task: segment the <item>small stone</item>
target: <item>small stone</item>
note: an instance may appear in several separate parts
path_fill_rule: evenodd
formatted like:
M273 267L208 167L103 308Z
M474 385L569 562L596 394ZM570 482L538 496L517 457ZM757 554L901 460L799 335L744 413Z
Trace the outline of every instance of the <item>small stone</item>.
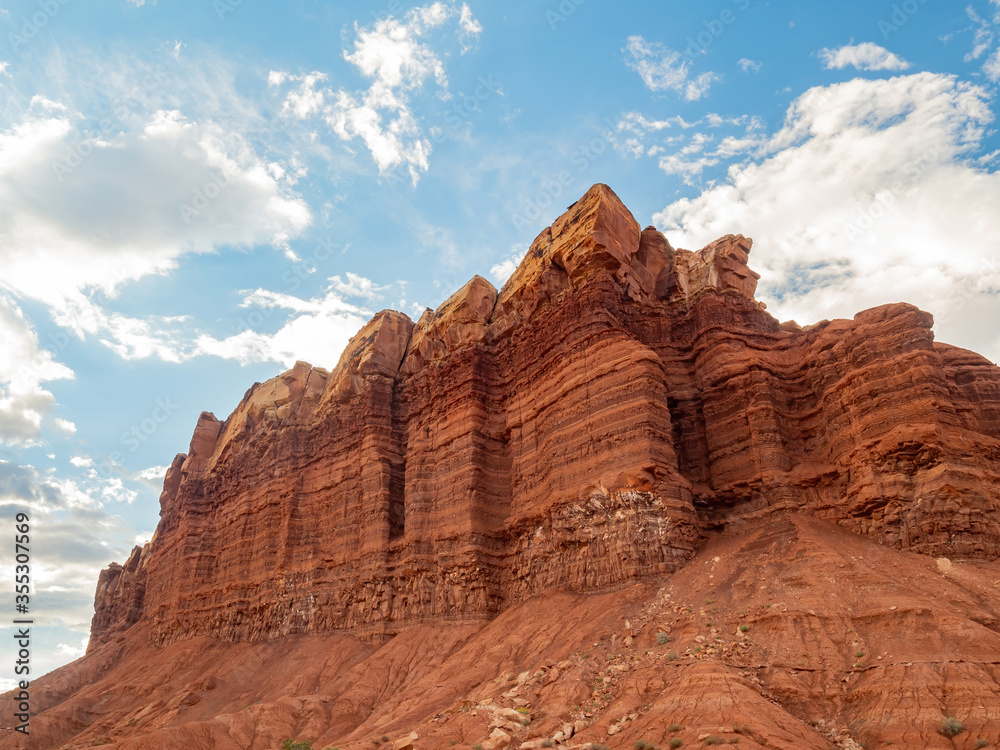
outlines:
M413 750L414 745L414 741L418 739L419 735L414 731L407 736L396 740L393 744L393 750Z

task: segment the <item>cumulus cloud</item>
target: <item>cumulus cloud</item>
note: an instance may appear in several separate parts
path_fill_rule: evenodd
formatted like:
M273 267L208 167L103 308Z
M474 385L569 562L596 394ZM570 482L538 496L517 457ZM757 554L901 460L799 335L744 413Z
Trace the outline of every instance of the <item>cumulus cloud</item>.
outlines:
M310 212L302 200L285 193L241 139L213 124L191 122L175 111L157 111L139 131L93 136L83 135L68 113L47 108L0 134L0 262L6 270L0 284L19 295L41 301L60 313L72 315L74 308L87 309L83 290L100 289L110 296L121 283L171 269L182 254L207 252L224 245L247 246L285 241L310 224ZM76 330L92 332L96 322L77 317L71 322Z
M638 73L647 87L654 92L671 91L680 94L688 101L695 101L706 95L712 83L721 79L713 72L705 72L692 77L690 73L690 62L679 52L666 47L660 43L649 43L642 36L636 35L628 38L624 52L626 56L625 61L628 68Z
M757 240L751 262L762 275L761 294L777 317L806 323L833 317L849 317L860 310L888 302L910 301L936 314L938 338L982 352L1000 361L1000 323L995 310L1000 288L1000 264L994 239L1000 232L1000 174L983 169L973 157L993 119L988 91L950 76L922 73L888 80L858 80L810 90L791 105L784 126L767 140L763 157L729 166L729 180L692 199L679 200L654 217L675 244L696 248L727 232L743 232Z
M0 349L0 442L10 445L30 445L40 443L43 421L53 410L56 398L42 385L47 382L74 378L73 370L57 362L52 349L42 347L35 331L16 302L7 295L0 293L0 340L4 341ZM60 430L60 425L53 421L53 426Z
M365 324L372 314L370 310L347 301L346 296L375 300L383 290L368 279L349 273L346 281L337 275L331 278L324 295L306 299L287 294L260 289L245 294L242 306L254 311L246 317L256 316L262 321L282 310L287 319L274 334L260 332L251 328L222 339L201 335L196 342L196 353L234 359L244 364L273 361L290 367L298 360L304 360L321 367L333 367L351 337Z
M421 174L428 171L432 147L413 110L412 99L432 80L446 96L448 82L443 59L424 39L433 31L455 22L463 55L483 30L466 3L461 6L437 2L430 5L414 8L400 20L392 16L378 20L370 27L355 27L354 49L344 50L343 57L370 83L367 89L355 91L344 88L334 89L326 85L327 75L320 72L294 76L282 71L270 71L268 81L273 86L296 85L285 97L282 109L284 115L304 119L318 117L343 141L362 140L382 175L403 165L416 185Z
M835 49L825 48L819 51L819 57L826 69L841 69L851 66L860 70L871 71L887 70L892 71L901 71L910 68L910 63L878 45L870 42L855 45L846 45Z
M139 479L152 482L157 481L162 482L169 467L164 465L160 465L147 468L139 472L137 476Z
M510 255L490 268L490 275L498 285L504 284L517 268L526 254L528 249L527 245L515 245L511 250Z
M46 627L39 632L32 666L34 674L42 674L75 657L86 642L93 613L93 597L100 570L114 560L123 563L133 545L137 530L104 509L107 501L103 491L109 486L101 476L73 479L60 476L52 471L0 460L0 522L12 529L17 513L29 514L33 547L45 553L32 556L32 611L46 613ZM0 550L0 565L13 570L14 547L5 545Z
M256 154L244 137L211 121L192 122L175 110L157 110L142 118L134 129L107 128L95 134L82 129L83 117L59 102L36 96L24 117L0 134L0 266L4 267L0 288L17 297L39 301L48 307L55 322L83 338L91 334L125 360L156 356L166 361L182 361L186 335L181 318L137 319L106 309L122 285L147 275L168 273L185 254L211 252L226 246L284 245L309 225L312 214L303 200L289 191L288 183ZM73 375L67 368L57 368L51 355L31 353L23 318L6 295L0 301L0 324L18 344L18 362L36 362L28 371L37 377L15 379L0 366L0 431L20 440L37 440L43 414L52 407L53 398L38 383ZM52 423L68 435L76 430L69 422Z
M748 58L741 58L737 63L744 73L752 72L757 73L761 70L763 63L761 62L752 60Z

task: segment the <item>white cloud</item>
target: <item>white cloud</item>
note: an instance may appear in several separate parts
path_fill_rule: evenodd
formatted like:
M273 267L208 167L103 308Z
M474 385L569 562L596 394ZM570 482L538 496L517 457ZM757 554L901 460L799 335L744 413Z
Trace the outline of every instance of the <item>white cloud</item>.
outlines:
M373 312L344 300L345 295L373 299L383 290L368 279L349 273L346 281L337 276L332 278L324 296L306 299L262 289L247 293L242 304L246 308L256 308L264 318L276 310L286 310L292 313L277 332L269 334L248 329L223 339L205 335L198 337L196 353L237 360L243 364L274 361L290 367L299 359L321 367L332 368L349 340L369 319Z
M57 656L63 658L68 661L77 659L85 654L88 643L89 636L85 636L81 640L78 645L74 646L70 644L60 643L57 647ZM144 0L129 0L138 5L143 4Z
M707 94L712 83L720 80L718 76L711 72L702 73L694 77L690 77L690 62L680 52L670 49L659 43L649 43L641 36L636 35L628 38L625 50L627 67L638 73L649 89L656 92L670 90L683 95L686 100L691 101L698 100Z
M0 460L0 518L10 524L17 512L25 510L30 513L34 538L45 540L45 554L33 557L32 576L35 588L32 603L36 610L51 614L44 629L38 633L35 667L39 675L76 658L88 638L93 610L94 591L100 570L113 560L124 563L138 532L120 518L111 515L101 508L105 501L103 490L109 484L99 476L79 482L64 479L51 471L45 471ZM0 566L13 566L13 546L0 548Z
M42 113L30 117L0 135L0 264L5 269L0 285L19 295L43 302L79 333L95 333L100 322L84 292L99 289L112 296L121 283L171 269L182 254L208 252L225 245L245 246L283 242L303 230L312 219L304 201L283 191L243 139L211 123L192 123L174 111L159 111L137 132L84 137L67 114Z
M764 63L752 60L748 58L741 58L737 63L744 73L748 73L750 70L757 74L761 69Z
M69 436L76 434L77 430L77 426L71 421L60 418L56 418L54 421L55 427L61 432Z
M0 293L0 339L4 343L0 348L0 442L12 445L35 445L40 441L43 419L54 409L55 397L41 385L46 382L74 378L72 370L56 361L53 350L42 348L35 332L18 305L8 296ZM64 343L60 338L55 344ZM58 345L51 348L58 350Z
M327 80L327 75L316 72L302 76L297 76L271 71L269 75L269 85L279 86L288 80L300 82L299 88L287 94L281 110L286 114L292 114L300 119L309 117L320 112L324 107L326 94L322 91L316 91L316 85Z
M860 310L888 302L909 301L935 314L939 339L980 351L993 359L1000 360L1000 317L996 314L1000 282L1000 263L994 239L1000 232L1000 174L976 166L972 157L993 117L988 91L950 76L923 73L886 80L857 80L808 91L791 106L784 126L765 145L766 159L730 165L728 183L668 206L654 218L675 245L698 247L727 232L743 232L757 240L751 262L762 275L761 294L777 317L807 323L831 317L849 317Z
M269 71L268 84L277 87L291 81L298 85L284 97L283 115L304 119L318 117L342 140L348 142L359 139L366 145L381 175L403 165L416 185L421 173L428 172L431 142L424 134L410 102L432 79L439 88L441 96L447 97L447 76L442 58L423 38L452 20L457 23L463 54L469 50L470 40L477 38L483 29L466 4L457 9L453 4L437 3L414 8L400 20L392 16L378 20L370 27L355 27L356 36L352 50L343 51L343 57L371 82L362 92L324 87L327 75L318 71L299 76L280 71Z
M477 39L483 31L483 27L473 15L469 6L463 3L460 13L459 25L462 31L463 41L463 54L468 51L470 47L467 42L468 38Z
M490 275L498 285L504 284L517 268L529 249L526 245L515 245L511 250L509 256L500 262L492 266L490 270Z
M966 9L966 13L973 23L979 24L978 28L976 28L973 40L973 49L964 58L965 63L980 58L992 45L994 39L994 35L989 21L979 16L971 4Z
M169 467L162 465L160 466L153 466L140 471L137 476L137 478L147 481L162 481L164 478Z
M877 71L881 70L900 71L910 68L910 63L878 45L870 42L866 42L855 45L847 45L834 49L825 48L820 50L818 54L826 69L842 69L848 66L867 71Z
M987 75L989 79L995 82L1000 82L1000 47L985 62L983 66L983 72Z
M346 281L337 276L329 278L331 289L342 295L349 297L360 297L372 301L380 298L382 294L388 287L384 286L378 286L372 281L351 272L346 272Z
M75 456L70 459L70 463L74 466L80 468L89 467L93 465L93 460L89 457Z
M766 140L762 134L763 122L757 116L724 117L715 113L708 113L700 120L690 123L681 120L682 132L665 136L650 146L648 139L669 128L678 117L663 121L651 121L633 112L620 118L618 126L625 139L616 141L615 147L636 158L644 156L657 158L659 167L666 173L680 176L687 185L695 184L705 171L739 154L756 152ZM713 131L723 129L742 128L736 135L700 131L687 132L698 126L705 126Z

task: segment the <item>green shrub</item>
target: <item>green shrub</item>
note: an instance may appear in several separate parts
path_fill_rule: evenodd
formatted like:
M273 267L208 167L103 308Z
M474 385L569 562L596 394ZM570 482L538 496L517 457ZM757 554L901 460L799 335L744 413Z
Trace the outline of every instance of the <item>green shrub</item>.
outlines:
M679 748L683 744L681 738L677 737L671 739L669 745L670 748Z
M670 638L668 634L662 631L659 631L656 636L656 640L659 645L663 645L670 642Z
M749 625L744 624L740 625L739 630L744 633L749 631L750 627Z
M955 717L947 717L942 722L940 730L940 733L947 737L952 738L965 731L964 725Z
M978 750L986 747L989 745L989 741L985 739L979 739L975 742L974 747Z
M291 738L289 738L283 741L283 750L312 750L312 745L311 741L297 741Z
M723 738L715 736L710 736L701 741L706 745L723 745L728 742Z
M678 732L682 730L682 726L677 724L673 724L669 726L668 725L667 731L673 733L674 733Z

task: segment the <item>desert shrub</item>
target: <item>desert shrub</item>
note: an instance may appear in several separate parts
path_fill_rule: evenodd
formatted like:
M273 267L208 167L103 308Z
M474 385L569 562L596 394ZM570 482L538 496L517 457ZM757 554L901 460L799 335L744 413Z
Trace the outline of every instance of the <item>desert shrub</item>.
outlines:
M656 746L651 742L641 739L637 740L633 743L633 747L637 750L656 750Z
M673 724L669 726L668 725L667 731L673 733L674 733L678 732L682 730L682 726L677 724Z
M550 739L545 739L541 744L542 747L554 747L554 741Z
M664 645L670 641L670 636L665 632L661 631L656 634L656 640L659 645Z
M741 624L739 628L741 632L748 632L750 628L748 624Z
M964 726L956 717L947 717L942 722L940 730L940 733L947 737L952 738L966 730Z
M676 737L671 739L669 744L670 748L678 748L682 746L682 741L680 737Z
M709 736L702 741L706 745L723 745L728 742L723 738L715 736Z
M979 739L975 742L974 747L978 750L986 747L989 745L989 741L985 739Z
M289 738L283 741L283 750L312 750L312 745L311 741L297 741L291 738Z

